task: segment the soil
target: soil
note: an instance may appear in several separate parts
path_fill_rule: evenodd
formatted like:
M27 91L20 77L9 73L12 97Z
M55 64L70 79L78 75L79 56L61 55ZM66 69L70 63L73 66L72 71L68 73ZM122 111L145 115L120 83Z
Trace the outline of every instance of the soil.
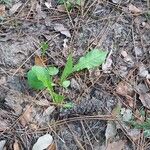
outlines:
M146 101L140 98L140 93L150 92L150 5L148 0L105 1L93 0L85 0L84 6L80 6L74 5L71 11L62 10L63 4L61 6L57 0L51 0L47 1L41 0L30 1L16 0L9 4L3 3L0 6L0 32L0 135L0 141L4 140L6 141L4 149L15 150L14 144L17 140L20 149L30 150L39 137L49 132L53 136L55 147L54 149L61 150L102 150L107 145L106 132L108 123L114 121L116 125L121 124L117 129L117 134L108 142L112 143L120 140L125 141L124 150L141 149L150 149L148 138L143 137L142 130L139 134L139 138L136 138L129 133L128 129L133 129L119 120L114 112L118 105L122 108L130 109L134 115L137 115L142 106L146 112L148 117L150 108L145 105ZM109 53L107 57L105 65L95 69L81 71L74 74L70 77L71 85L65 90L57 87L55 90L63 93L66 97L66 101L74 104L73 108L69 109L54 105L47 91L37 91L30 88L27 82L27 73L35 63L35 57L40 56L41 52L40 45L43 42L47 42L49 47L45 55L47 65L52 65L62 69L66 62L68 54L71 52L75 62L88 51L94 48L101 49ZM62 24L72 36L70 37L55 30L56 24ZM45 1L49 3L49 8L45 5ZM142 89L137 89L138 85L142 85ZM13 5L17 4L18 8ZM18 3L21 3L20 8ZM49 150L54 150L50 147ZM144 68L142 71L141 66Z

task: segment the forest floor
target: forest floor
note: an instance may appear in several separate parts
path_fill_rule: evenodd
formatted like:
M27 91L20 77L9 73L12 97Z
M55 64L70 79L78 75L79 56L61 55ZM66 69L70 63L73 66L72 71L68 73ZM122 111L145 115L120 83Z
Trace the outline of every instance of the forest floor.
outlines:
M48 138L42 137L49 135L52 139L45 148L49 150L120 150L150 150L150 145L149 141L150 135L150 40L150 0L86 0L79 4L72 0L66 0L65 4L57 0L0 0L0 100L0 149L19 150L39 149L33 147L41 136L42 142L39 146L44 145ZM69 77L70 85L66 90L61 87L55 87L56 91L62 94L66 97L65 101L73 103L73 108L68 109L60 106L53 103L50 94L45 90L34 90L28 85L27 78L27 72L35 65L39 65L43 64L57 67L61 70L65 65L69 54L71 53L75 63L89 51L96 48L108 52L106 60L101 66L93 69L79 71L74 73ZM41 46L43 42L47 42L48 48L45 52L43 60Z

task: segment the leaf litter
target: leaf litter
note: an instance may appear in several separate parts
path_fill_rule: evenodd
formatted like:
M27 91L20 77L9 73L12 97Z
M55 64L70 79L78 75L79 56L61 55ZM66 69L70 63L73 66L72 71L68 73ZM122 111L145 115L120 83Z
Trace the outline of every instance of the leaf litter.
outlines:
M146 107L146 97L142 95L143 97L140 96L142 90L137 91L139 96L136 97L136 92L129 86L125 84L118 84L127 79L133 86L136 81L137 85L143 81L144 85L149 78L149 68L147 67L149 62L147 54L149 43L147 32L149 31L148 24L145 16L147 12L143 11L145 8L136 1L132 1L132 6L129 2L111 1L115 4L113 5L103 2L99 3L95 2L89 7L93 1L88 3L84 2L85 9L80 3L82 1L78 1L78 6L76 5L69 13L70 17L69 20L65 9L60 13L57 9L58 5L53 6L53 1L47 1L43 3L36 1L33 7L30 8L30 2L22 8L22 15L18 14L18 18L13 22L12 20L10 23L6 22L6 26L2 26L1 35L1 40L2 54L0 58L0 64L4 71L0 72L0 76L6 76L6 81L1 81L0 90L2 89L0 100L4 101L5 106L13 108L10 111L12 115L19 116L25 111L26 107L34 101L36 106L23 117L28 118L32 113L37 117L31 124L36 126L33 133L33 138L29 135L27 137L33 141L42 135L38 133L38 129L45 124L44 117L48 118L48 122L52 123L52 122L60 119L62 107L54 110L51 106L51 99L45 91L40 92L29 89L26 83L26 73L32 66L34 62L32 58L22 65L23 71L19 72L16 74L21 80L23 87L19 86L14 90L18 89L22 96L30 94L33 96L22 102L18 97L18 101L13 99L16 95L10 97L9 93L5 93L3 88L12 90L18 82L11 84L7 82L6 74L11 76L12 70L16 70L35 50L36 41L44 41L47 34L50 46L46 54L47 59L46 64L53 66L58 61L65 62L66 59L70 51L72 50L75 63L82 55L85 59L83 55L88 48L86 47L99 47L105 51L110 51L110 45L113 44L113 52L110 57L107 57L104 67L98 66L96 75L91 75L92 80L88 80L89 74L86 70L89 66L85 64L84 67L78 67L80 72L80 68L85 69L83 72L73 74L73 78L78 82L74 85L69 86L66 93L60 88L55 87L55 90L68 96L67 101L73 101L75 104L74 109L70 110L65 110L66 115L62 117L72 119L71 116L89 115L104 114L108 114L111 112L107 112L109 102L114 94L118 96L125 102L129 100L133 102L127 106L133 107L132 103L136 101L138 103L140 99L144 106ZM69 149L77 149L67 129L62 124L60 138L67 142L63 145L62 142L55 141L61 150L67 145ZM105 137L101 134L97 134L102 128L93 120L84 124L87 131L89 130L94 134L88 133L90 137L100 140ZM110 22L116 25L116 29L111 29L111 24L108 28L108 32L106 38L101 38L102 33L98 34L108 24L107 19L100 21L104 18L109 18L108 15L110 15ZM119 21L115 19L120 13L117 8L114 12L111 12L112 8L119 5L119 8L125 7L129 10L119 17ZM76 127L72 129L76 137L76 132L80 135L82 128L80 128L77 121L71 125ZM19 125L20 122L17 122L12 131L17 132L18 136L19 134L17 126L24 133L25 128ZM22 134L21 139L24 142L18 143L25 147L30 146L31 148L31 143L23 138L24 134ZM135 16L139 21L140 36L138 30L132 21L133 16ZM23 38L27 35L32 36L34 33L37 38L26 42ZM86 14L84 17L80 16L88 7L88 12L92 12L87 21ZM121 138L119 141L115 140L109 143L111 148L115 147L119 148L120 145L115 146L116 142L121 143ZM107 92L104 94L99 94L102 92L96 92L100 95L95 97L95 89L101 89ZM141 50L136 53L137 57L136 59L134 55L134 50L137 43ZM140 61L143 63L144 69L142 67L134 71L134 69ZM95 45L89 42L93 39L98 42L100 36L100 45ZM87 137L83 135L76 138L82 143ZM55 23L64 25L57 30L54 29ZM43 25L44 17L48 18L48 26ZM75 18L77 20L75 23L75 28L72 28L71 19L74 23ZM57 67L62 68L65 63L58 63ZM13 15L17 13L21 6L20 5L13 13ZM30 50L25 49L20 46L25 42L24 47L28 47ZM31 118L24 123L29 129L28 123ZM63 36L58 36L54 38L59 31ZM7 6L5 11L9 10L14 4L11 6ZM131 37L131 28L133 25L133 37ZM18 43L12 47L7 47L13 43ZM110 98L106 98L109 93L113 93ZM26 24L25 28L22 25L22 19ZM34 43L31 48L27 43L31 43ZM149 90L145 92L141 94L149 94ZM5 126L10 128L8 121ZM40 61L35 65L42 65ZM135 136L136 131L130 135ZM15 37L12 32L17 32ZM85 99L80 106L80 101ZM8 36L5 39L3 33ZM64 81L72 81L70 78ZM106 128L102 129L104 135L104 133ZM40 30L40 34L35 33ZM123 54L121 49L125 49ZM0 119L4 121L4 116ZM18 108L15 109L14 103ZM122 133L123 139L126 138ZM128 80L130 77L134 80ZM50 70L51 73L56 71ZM143 0L140 4L144 4ZM11 30L7 30L9 26ZM104 112L100 112L102 108ZM62 70L59 71L58 76ZM120 70L122 73L118 74ZM70 111L69 115L66 113ZM64 56L62 54L62 48L63 52ZM55 81L57 81L57 75ZM56 132L58 133L60 128ZM20 28L15 28L16 26ZM57 32L52 32L54 30ZM72 38L70 42L70 37Z

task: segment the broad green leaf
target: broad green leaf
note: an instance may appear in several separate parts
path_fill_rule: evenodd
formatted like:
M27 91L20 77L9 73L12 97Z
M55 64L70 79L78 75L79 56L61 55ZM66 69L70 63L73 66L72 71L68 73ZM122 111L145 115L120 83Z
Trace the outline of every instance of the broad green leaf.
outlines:
M72 72L73 66L73 62L72 57L73 56L69 55L67 61L67 62L64 69L62 74L61 77L61 82L62 84L64 80L65 81L67 78Z
M58 68L54 67L48 67L47 69L49 73L51 76L56 75L58 74L59 70Z
M64 103L63 107L69 109L73 108L74 104L70 102L65 104Z
M70 83L70 81L69 80L65 80L64 82L63 80L62 86L65 88L69 87Z
M97 67L103 63L104 63L105 60L107 55L107 52L97 49L93 49L84 56L80 58L77 64L73 67L73 71L76 72L74 71L79 71L83 69L87 69L85 68L90 69L96 67Z
M43 67L39 66L33 66L32 69L33 73L36 75L38 80L42 81L43 85L48 88L52 88L52 81L49 75L49 73L47 69Z
M61 104L64 100L65 97L54 92L52 92L51 95L53 99L54 102L58 104Z
M36 76L32 70L30 70L27 74L28 83L30 87L38 90L44 89L45 87L42 82L43 81L38 80L37 76Z

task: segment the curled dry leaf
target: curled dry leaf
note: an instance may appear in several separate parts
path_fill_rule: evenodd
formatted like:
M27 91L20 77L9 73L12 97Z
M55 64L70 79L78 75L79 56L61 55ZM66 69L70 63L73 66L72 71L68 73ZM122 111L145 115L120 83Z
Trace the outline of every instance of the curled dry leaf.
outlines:
M131 12L136 14L137 13L141 13L143 11L132 4L129 4L129 8L128 6L129 10L130 12L131 10Z
M61 33L61 34L65 35L65 36L70 38L71 36L71 35L68 29L63 26L65 25L61 24L55 24L54 28L56 32L57 31Z
M11 16L12 15L17 12L20 7L22 6L22 2L17 2L19 3L14 4L10 10L9 12Z

